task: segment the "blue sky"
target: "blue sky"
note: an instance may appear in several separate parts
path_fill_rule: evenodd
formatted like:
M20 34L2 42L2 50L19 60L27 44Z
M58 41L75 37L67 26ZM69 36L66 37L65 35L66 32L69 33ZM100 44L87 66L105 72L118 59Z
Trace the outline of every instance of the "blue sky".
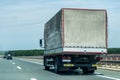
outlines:
M120 36L119 38L120 30L120 0L0 0L0 50L13 50L36 49L40 49L39 44L39 39L42 38L43 38L43 34L44 24L62 8L76 8L95 9L106 9L108 13L108 47L120 47Z

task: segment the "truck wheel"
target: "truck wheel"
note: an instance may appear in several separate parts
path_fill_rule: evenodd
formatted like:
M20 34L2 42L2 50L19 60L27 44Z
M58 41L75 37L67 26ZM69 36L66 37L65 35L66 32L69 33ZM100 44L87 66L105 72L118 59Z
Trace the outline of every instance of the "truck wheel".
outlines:
M59 69L58 62L58 58L56 56L55 61L54 67L55 69L55 73L59 73Z
M45 66L45 70L49 70L50 68L47 66Z
M95 70L88 70L88 68L84 68L82 69L83 73L83 74L87 74L88 73L93 74Z
M83 74L87 74L88 72L87 68L83 68L83 70L82 68Z
M51 68L48 66L46 66L47 64L46 58L44 56L44 66L45 70L49 70Z
M94 70L90 70L92 71L87 71L92 74L94 73Z

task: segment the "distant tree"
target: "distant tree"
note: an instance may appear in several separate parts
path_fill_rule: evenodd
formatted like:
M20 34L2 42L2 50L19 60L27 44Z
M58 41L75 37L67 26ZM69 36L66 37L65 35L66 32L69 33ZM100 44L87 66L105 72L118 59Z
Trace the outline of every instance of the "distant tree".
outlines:
M108 48L108 54L120 54L120 48Z
M36 56L43 55L44 54L44 50L16 50L14 51L10 51L8 52L12 53L13 56Z

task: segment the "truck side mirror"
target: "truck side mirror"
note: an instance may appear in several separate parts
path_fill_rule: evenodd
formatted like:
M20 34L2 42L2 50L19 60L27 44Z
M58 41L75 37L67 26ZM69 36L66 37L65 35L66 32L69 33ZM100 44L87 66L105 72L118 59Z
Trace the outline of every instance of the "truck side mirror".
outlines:
M40 39L40 47L42 47L42 39Z

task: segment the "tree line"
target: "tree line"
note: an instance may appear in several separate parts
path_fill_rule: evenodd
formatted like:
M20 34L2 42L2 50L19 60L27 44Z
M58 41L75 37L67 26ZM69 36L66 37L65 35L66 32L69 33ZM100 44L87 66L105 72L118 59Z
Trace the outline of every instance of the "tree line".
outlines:
M44 50L15 50L13 51L9 51L8 53L13 55L11 56L39 56L44 54Z
M120 54L120 48L108 48L108 54Z
M39 56L44 54L44 50L12 50L14 51L10 51L6 52L9 53L13 55L14 56ZM108 50L108 54L120 54L120 48L108 48L107 52Z

